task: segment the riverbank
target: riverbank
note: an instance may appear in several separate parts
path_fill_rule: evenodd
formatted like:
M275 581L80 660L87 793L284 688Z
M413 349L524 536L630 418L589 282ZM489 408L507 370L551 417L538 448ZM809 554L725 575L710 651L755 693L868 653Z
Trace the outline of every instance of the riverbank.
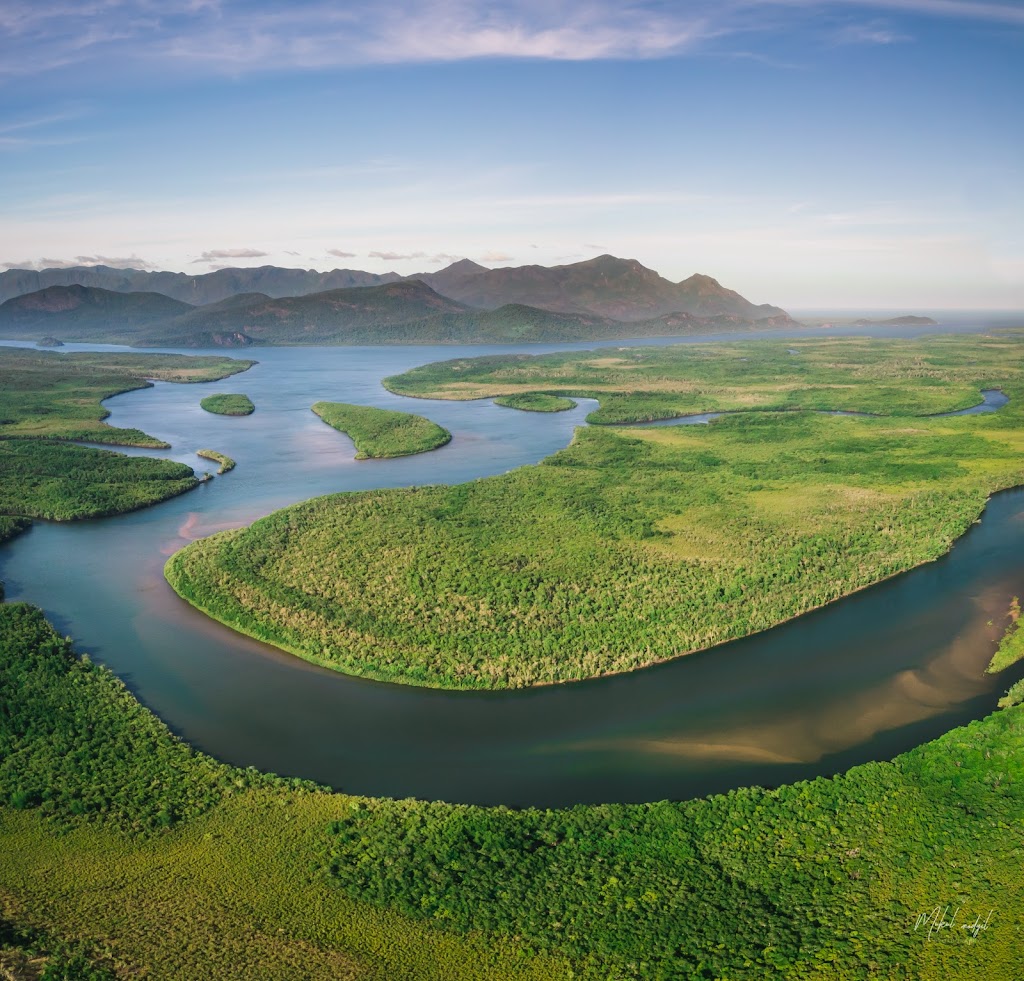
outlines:
M481 979L648 978L701 970L745 981L766 976L860 978L867 972L940 981L1016 981L1024 967L1015 929L1014 900L1024 882L1013 839L995 830L1024 821L1024 709L1004 710L885 763L861 765L840 777L766 790L752 788L693 802L516 811L354 797L218 763L180 743L104 669L74 656L36 610L17 604L0 606L0 685L16 684L27 695L0 722L0 848L0 894L9 923L50 932L102 965L178 980L202 975L330 978ZM928 913L946 902L961 907L960 933L928 931ZM71 738L79 748L74 759L62 747Z

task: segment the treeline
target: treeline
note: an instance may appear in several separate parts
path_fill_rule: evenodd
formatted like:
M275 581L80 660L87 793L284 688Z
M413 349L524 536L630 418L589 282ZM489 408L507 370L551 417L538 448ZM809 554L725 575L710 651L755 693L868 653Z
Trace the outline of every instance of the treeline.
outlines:
M349 436L357 450L356 459L400 457L425 452L447 444L451 439L451 433L422 416L373 407L333 402L318 402L311 407L313 412L329 425Z
M602 406L588 417L592 423L638 422L713 411L774 410L844 410L886 415L926 415L957 410L981 403L980 389L1023 378L1024 354L1020 333L1002 332L997 336L945 336L915 340L851 338L791 341L759 341L624 348L531 355L500 355L435 362L383 380L386 388L398 394L428 398L466 399L544 393L600 399Z

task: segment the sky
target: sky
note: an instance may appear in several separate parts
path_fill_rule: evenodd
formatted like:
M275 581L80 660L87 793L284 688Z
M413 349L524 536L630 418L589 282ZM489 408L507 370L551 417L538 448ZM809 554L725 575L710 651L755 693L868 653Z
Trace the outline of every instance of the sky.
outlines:
M225 266L275 265L416 273L467 257L489 266L570 263L605 253L638 260L676 282L699 271L750 298L792 309L1024 309L1024 0L526 0L522 2L295 0L291 3L217 0L0 0L0 269L95 263L201 273Z

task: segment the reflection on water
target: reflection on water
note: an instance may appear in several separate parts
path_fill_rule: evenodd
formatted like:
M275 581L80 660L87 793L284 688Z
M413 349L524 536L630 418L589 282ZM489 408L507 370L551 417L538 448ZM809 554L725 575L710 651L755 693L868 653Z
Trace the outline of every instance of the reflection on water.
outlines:
M516 412L485 401L462 403L400 399L381 388L379 379L430 360L486 352L472 348L261 349L260 366L215 384L217 391L248 393L258 408L251 417L214 416L197 407L209 386L162 385L110 399L111 425L137 427L172 443L175 459L204 446L227 453L239 466L175 500L118 518L62 525L41 523L0 551L0 570L10 597L38 603L79 646L109 665L183 737L223 760L313 779L357 793L521 805L691 797L750 783L777 784L892 755L991 709L1007 682L983 674L1011 596L1024 594L1024 492L1009 492L992 500L985 518L945 558L761 635L628 675L519 692L451 693L389 685L339 675L233 633L179 601L161 577L165 557L197 537L246 524L280 506L334 491L470 480L536 462L567 444L594 402L554 415ZM454 433L452 443L432 453L393 460L354 462L351 442L313 416L308 406L324 398L420 412Z

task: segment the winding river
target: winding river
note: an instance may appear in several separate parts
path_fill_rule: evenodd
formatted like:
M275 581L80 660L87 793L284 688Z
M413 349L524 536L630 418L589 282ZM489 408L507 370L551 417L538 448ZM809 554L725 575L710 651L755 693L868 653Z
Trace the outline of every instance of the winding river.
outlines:
M165 558L189 541L316 495L338 491L470 480L536 462L567 444L593 403L554 415L517 412L485 402L416 402L413 408L454 432L452 443L432 453L397 460L356 462L351 442L316 418L308 407L321 398L409 410L410 403L381 389L380 378L432 360L503 351L567 349L563 346L510 347L260 348L253 370L209 386L159 384L108 400L113 425L138 427L173 444L172 451L154 451L208 471L215 466L194 456L195 448L211 447L236 459L237 469L157 507L114 518L70 524L40 523L0 550L0 571L9 597L41 605L60 631L113 670L183 738L222 760L312 779L352 793L519 806L689 798L752 783L770 785L835 772L865 760L884 759L991 710L1009 679L983 675L1011 597L1024 594L1024 491L1010 491L992 499L984 517L946 557L760 635L629 675L517 692L454 693L385 684L342 676L245 638L211 621L176 597L161 577ZM224 417L202 412L198 399L212 391L248 393L258 408L251 417ZM66 350L107 348L70 344Z

